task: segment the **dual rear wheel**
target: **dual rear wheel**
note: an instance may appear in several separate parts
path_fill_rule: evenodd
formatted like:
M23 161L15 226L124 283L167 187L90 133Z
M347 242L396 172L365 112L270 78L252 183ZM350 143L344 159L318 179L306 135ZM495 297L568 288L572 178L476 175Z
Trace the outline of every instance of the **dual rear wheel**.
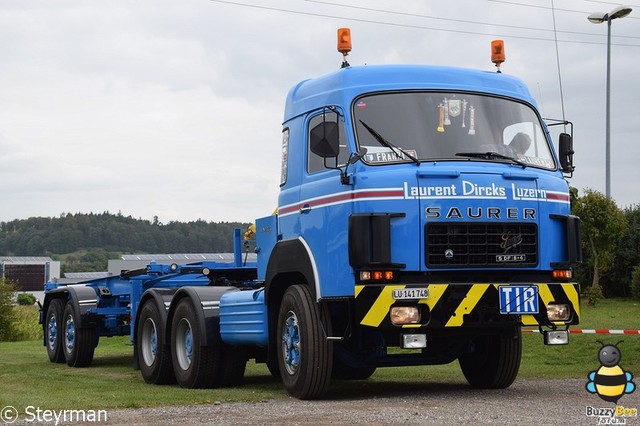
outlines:
M156 303L152 301L144 304L141 309L139 319L137 325L136 340L135 344L137 349L136 354L143 379L148 383L155 384L166 384L175 382L171 361L170 348L166 341L166 333L165 326L166 321L164 313L160 311Z
M64 354L62 348L62 338L63 334L62 317L64 309L64 303L62 299L54 299L50 301L45 318L45 340L48 356L51 362L57 363L61 363L65 362Z
M187 388L214 388L238 385L243 379L247 358L244 349L219 342L214 345L208 345L203 338L205 332L196 313L196 309L202 309L186 296L178 301L170 324L168 324L153 300L146 301L141 310L137 325L136 342L138 363L144 380L149 383L162 384L176 382L181 386ZM166 341L166 327L170 327L170 342Z
M92 362L97 341L97 332L95 327L82 327L80 318L71 301L66 302L60 298L50 300L45 319L45 341L50 362L60 363L65 362L72 367L88 367Z

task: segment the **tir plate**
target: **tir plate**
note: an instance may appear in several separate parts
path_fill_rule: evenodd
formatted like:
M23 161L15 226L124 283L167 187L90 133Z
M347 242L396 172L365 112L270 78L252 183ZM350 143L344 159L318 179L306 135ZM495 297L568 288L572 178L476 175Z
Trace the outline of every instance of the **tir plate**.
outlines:
M535 314L539 312L538 293L538 288L534 285L527 286L499 286L500 314Z
M392 295L394 300L410 300L425 299L429 297L429 290L426 288L406 288L404 289L393 289Z

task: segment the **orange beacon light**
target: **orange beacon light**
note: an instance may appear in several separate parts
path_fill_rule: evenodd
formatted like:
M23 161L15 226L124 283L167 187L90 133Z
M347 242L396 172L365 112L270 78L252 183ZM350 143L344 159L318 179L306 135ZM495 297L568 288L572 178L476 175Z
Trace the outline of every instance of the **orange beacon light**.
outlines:
M345 56L350 52L352 48L351 39L350 28L339 28L337 32L337 50Z
M337 32L337 49L343 56L343 60L341 68L345 68L350 66L345 57L350 53L352 47L351 42L351 36L349 28L339 28Z
M500 65L505 61L506 55L505 57L504 40L493 40L491 43L491 61L495 64L497 68L497 72L500 72Z

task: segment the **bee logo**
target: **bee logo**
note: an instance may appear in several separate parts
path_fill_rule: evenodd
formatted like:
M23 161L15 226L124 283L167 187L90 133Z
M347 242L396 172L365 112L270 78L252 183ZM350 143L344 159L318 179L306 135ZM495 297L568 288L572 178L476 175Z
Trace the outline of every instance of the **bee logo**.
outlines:
M602 346L598 353L598 359L601 365L597 370L590 372L587 376L589 380L586 385L586 391L596 394L605 401L616 403L623 395L633 393L636 387L632 380L633 376L632 373L624 371L619 364L621 357L621 352L617 346L620 342L615 345L607 344L598 341Z

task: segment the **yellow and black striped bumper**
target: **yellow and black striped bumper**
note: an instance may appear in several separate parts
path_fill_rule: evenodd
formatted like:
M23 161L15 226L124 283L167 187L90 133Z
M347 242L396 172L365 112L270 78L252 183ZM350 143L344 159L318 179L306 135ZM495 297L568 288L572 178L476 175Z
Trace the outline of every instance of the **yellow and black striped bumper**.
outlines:
M385 285L356 285L355 292L356 317L359 324L372 327L396 327L391 324L389 313L393 306L417 305L423 313L420 324L403 325L404 328L420 327L435 328L468 327L480 327L503 324L507 322L518 323L525 326L575 325L579 323L580 311L578 283L539 283L527 284L534 286L537 290L538 303L539 309L537 314L500 314L498 287L508 284L467 283L461 284L451 284L405 285L401 284ZM551 323L547 317L547 305L555 303L569 305L571 312L570 320L562 323ZM428 297L423 299L409 300L394 300L393 289L428 288Z

